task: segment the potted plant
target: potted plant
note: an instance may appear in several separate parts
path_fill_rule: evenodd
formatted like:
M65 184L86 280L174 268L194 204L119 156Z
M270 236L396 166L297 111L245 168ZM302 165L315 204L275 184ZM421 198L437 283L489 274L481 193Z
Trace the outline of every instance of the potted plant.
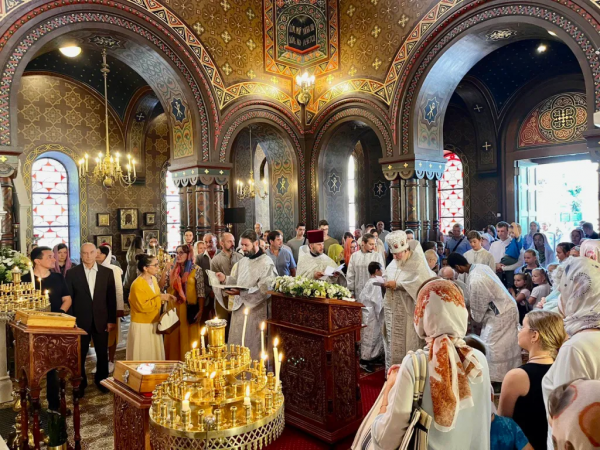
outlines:
M48 442L47 446L48 450L67 450L67 441L68 439L66 427L66 419L58 412L49 411L48 418Z

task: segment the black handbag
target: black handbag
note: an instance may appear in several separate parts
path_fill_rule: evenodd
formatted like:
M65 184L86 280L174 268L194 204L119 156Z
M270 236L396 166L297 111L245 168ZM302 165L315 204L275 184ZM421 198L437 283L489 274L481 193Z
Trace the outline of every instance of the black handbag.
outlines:
M197 302L196 304L187 304L186 307L187 316L187 320L189 324L193 324L197 322L199 318L197 320L196 317L200 310L200 306Z

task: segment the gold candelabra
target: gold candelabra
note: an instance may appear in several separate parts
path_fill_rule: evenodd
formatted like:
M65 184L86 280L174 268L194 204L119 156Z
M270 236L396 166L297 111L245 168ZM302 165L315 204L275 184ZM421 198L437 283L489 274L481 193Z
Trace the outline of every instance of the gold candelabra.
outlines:
M228 321L221 319L206 320L206 329L202 331L202 346L196 346L185 355L185 361L171 373L168 379L156 388L153 394L153 403L150 411L151 425L151 442L154 450L215 448L224 449L261 448L279 437L284 427L284 399L281 388L273 373L267 371L265 353L260 361L251 359L249 347L225 344L225 327ZM204 341L204 334L208 334L208 346Z
M39 289L36 289L34 281L28 282L21 282L21 270L16 266L11 270L13 282L0 284L0 320L9 321L14 319L17 310L25 310L48 311L50 310L49 294L48 290L43 291L41 279ZM31 273L33 281L33 271Z
M254 167L254 149L252 146L252 126L249 130L250 164L250 168L248 182L246 185L242 179L236 180L236 195L240 200L249 199L253 199L257 196L263 200L267 198L268 194L267 180L263 176L262 181L264 192L261 191L261 187L255 185L253 165Z

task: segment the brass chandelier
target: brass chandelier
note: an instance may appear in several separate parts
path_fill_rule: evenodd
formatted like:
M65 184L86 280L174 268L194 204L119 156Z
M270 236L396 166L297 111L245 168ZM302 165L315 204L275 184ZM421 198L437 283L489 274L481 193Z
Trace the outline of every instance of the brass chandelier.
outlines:
M250 155L250 168L248 182L246 185L240 178L236 182L236 194L239 200L249 199L253 199L257 196L263 200L268 196L267 187L267 182L266 178L262 178L263 189L264 187L264 194L261 190L261 186L255 186L253 166L254 166L254 154L252 146L252 128L249 126Z
M104 80L105 116L105 133L106 151L104 155L101 151L95 159L96 165L91 176L92 182L101 182L105 188L111 188L115 186L119 183L126 188L134 184L137 178L136 169L136 161L132 158L130 154L127 154L127 163L124 171L120 161L121 156L117 151L114 156L110 153L109 135L107 77L110 71L107 62L107 53L105 47L102 51L103 62L101 70ZM84 178L88 177L89 163L89 156L86 152L85 157L79 160L79 177Z

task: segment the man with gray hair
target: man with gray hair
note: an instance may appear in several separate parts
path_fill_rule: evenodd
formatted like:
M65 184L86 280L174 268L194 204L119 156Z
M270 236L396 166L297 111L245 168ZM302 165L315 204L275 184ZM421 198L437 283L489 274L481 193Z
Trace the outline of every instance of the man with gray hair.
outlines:
M451 237L447 240L446 245L446 251L448 256L451 253L458 253L462 256L466 251L471 250L471 246L467 238L463 232L464 228L462 224L458 223L455 223L452 228Z

